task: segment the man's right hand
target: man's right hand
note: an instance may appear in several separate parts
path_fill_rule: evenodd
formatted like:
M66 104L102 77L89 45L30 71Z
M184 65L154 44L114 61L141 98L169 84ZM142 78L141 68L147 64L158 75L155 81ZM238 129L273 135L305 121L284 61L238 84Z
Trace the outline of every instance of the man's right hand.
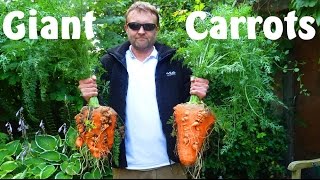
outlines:
M79 81L79 85L78 88L81 92L81 96L87 101L89 101L90 98L98 95L98 90L96 81L96 77L94 74L92 77L85 79Z

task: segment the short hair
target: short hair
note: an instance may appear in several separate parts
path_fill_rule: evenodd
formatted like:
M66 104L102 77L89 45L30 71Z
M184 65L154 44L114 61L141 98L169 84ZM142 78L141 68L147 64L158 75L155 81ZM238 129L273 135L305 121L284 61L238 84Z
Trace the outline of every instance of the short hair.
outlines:
M152 5L149 2L137 1L131 5L127 11L125 15L125 20L127 23L127 17L130 12L134 10L138 10L140 13L141 11L150 12L152 14L154 14L157 18L157 25L159 28L159 13L156 7Z

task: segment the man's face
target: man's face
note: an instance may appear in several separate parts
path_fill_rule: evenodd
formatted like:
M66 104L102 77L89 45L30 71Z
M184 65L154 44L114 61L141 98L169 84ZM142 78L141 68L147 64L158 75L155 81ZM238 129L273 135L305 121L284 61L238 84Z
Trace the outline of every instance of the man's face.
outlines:
M158 29L156 25L154 29L149 27L152 26L157 24L157 19L156 15L150 13L150 12L134 10L128 14L127 19L127 23L125 26L125 28L128 38L132 45L134 49L141 51L143 51L148 50L152 48L155 42ZM145 28L142 25L139 29L139 24L149 24L145 26L150 26ZM134 28L130 28L129 22L130 23L131 23ZM154 30L149 30L152 29Z

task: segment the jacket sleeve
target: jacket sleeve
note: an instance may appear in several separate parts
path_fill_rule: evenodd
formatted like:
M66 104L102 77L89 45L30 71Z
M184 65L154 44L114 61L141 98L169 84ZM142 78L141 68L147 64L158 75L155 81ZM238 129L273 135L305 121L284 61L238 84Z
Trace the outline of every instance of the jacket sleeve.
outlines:
M102 105L106 105L108 104L109 94L109 81L111 76L113 63L114 62L110 55L108 54L104 54L100 59L101 67L97 68L97 73L100 77L98 84L98 88L99 96L98 94L99 103Z
M192 74L192 70L185 65L182 65L183 79L183 93L182 100L183 102L187 102L189 100L190 96L190 91L191 83L190 79Z

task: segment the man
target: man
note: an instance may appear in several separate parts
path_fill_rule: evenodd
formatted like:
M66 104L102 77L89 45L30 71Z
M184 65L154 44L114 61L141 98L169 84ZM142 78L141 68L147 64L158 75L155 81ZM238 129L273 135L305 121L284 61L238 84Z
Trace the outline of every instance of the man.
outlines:
M117 179L122 178L148 178L152 179L177 178L187 178L184 168L179 164L179 160L174 150L176 139L171 134L173 125L166 123L173 114L173 107L179 103L186 102L191 94L195 94L201 99L205 97L208 87L209 81L201 78L196 78L190 81L191 70L182 65L182 61L172 60L175 50L156 41L156 37L159 29L159 15L155 7L146 2L138 2L131 5L125 16L126 22L124 27L129 41L108 51L101 59L101 62L106 71L102 79L110 82L109 100L108 105L112 107L118 114L120 118L124 120L125 134L120 146L119 167L113 167L113 178ZM95 75L93 77L79 81L79 88L84 99L88 101L91 96L98 96L98 92Z

